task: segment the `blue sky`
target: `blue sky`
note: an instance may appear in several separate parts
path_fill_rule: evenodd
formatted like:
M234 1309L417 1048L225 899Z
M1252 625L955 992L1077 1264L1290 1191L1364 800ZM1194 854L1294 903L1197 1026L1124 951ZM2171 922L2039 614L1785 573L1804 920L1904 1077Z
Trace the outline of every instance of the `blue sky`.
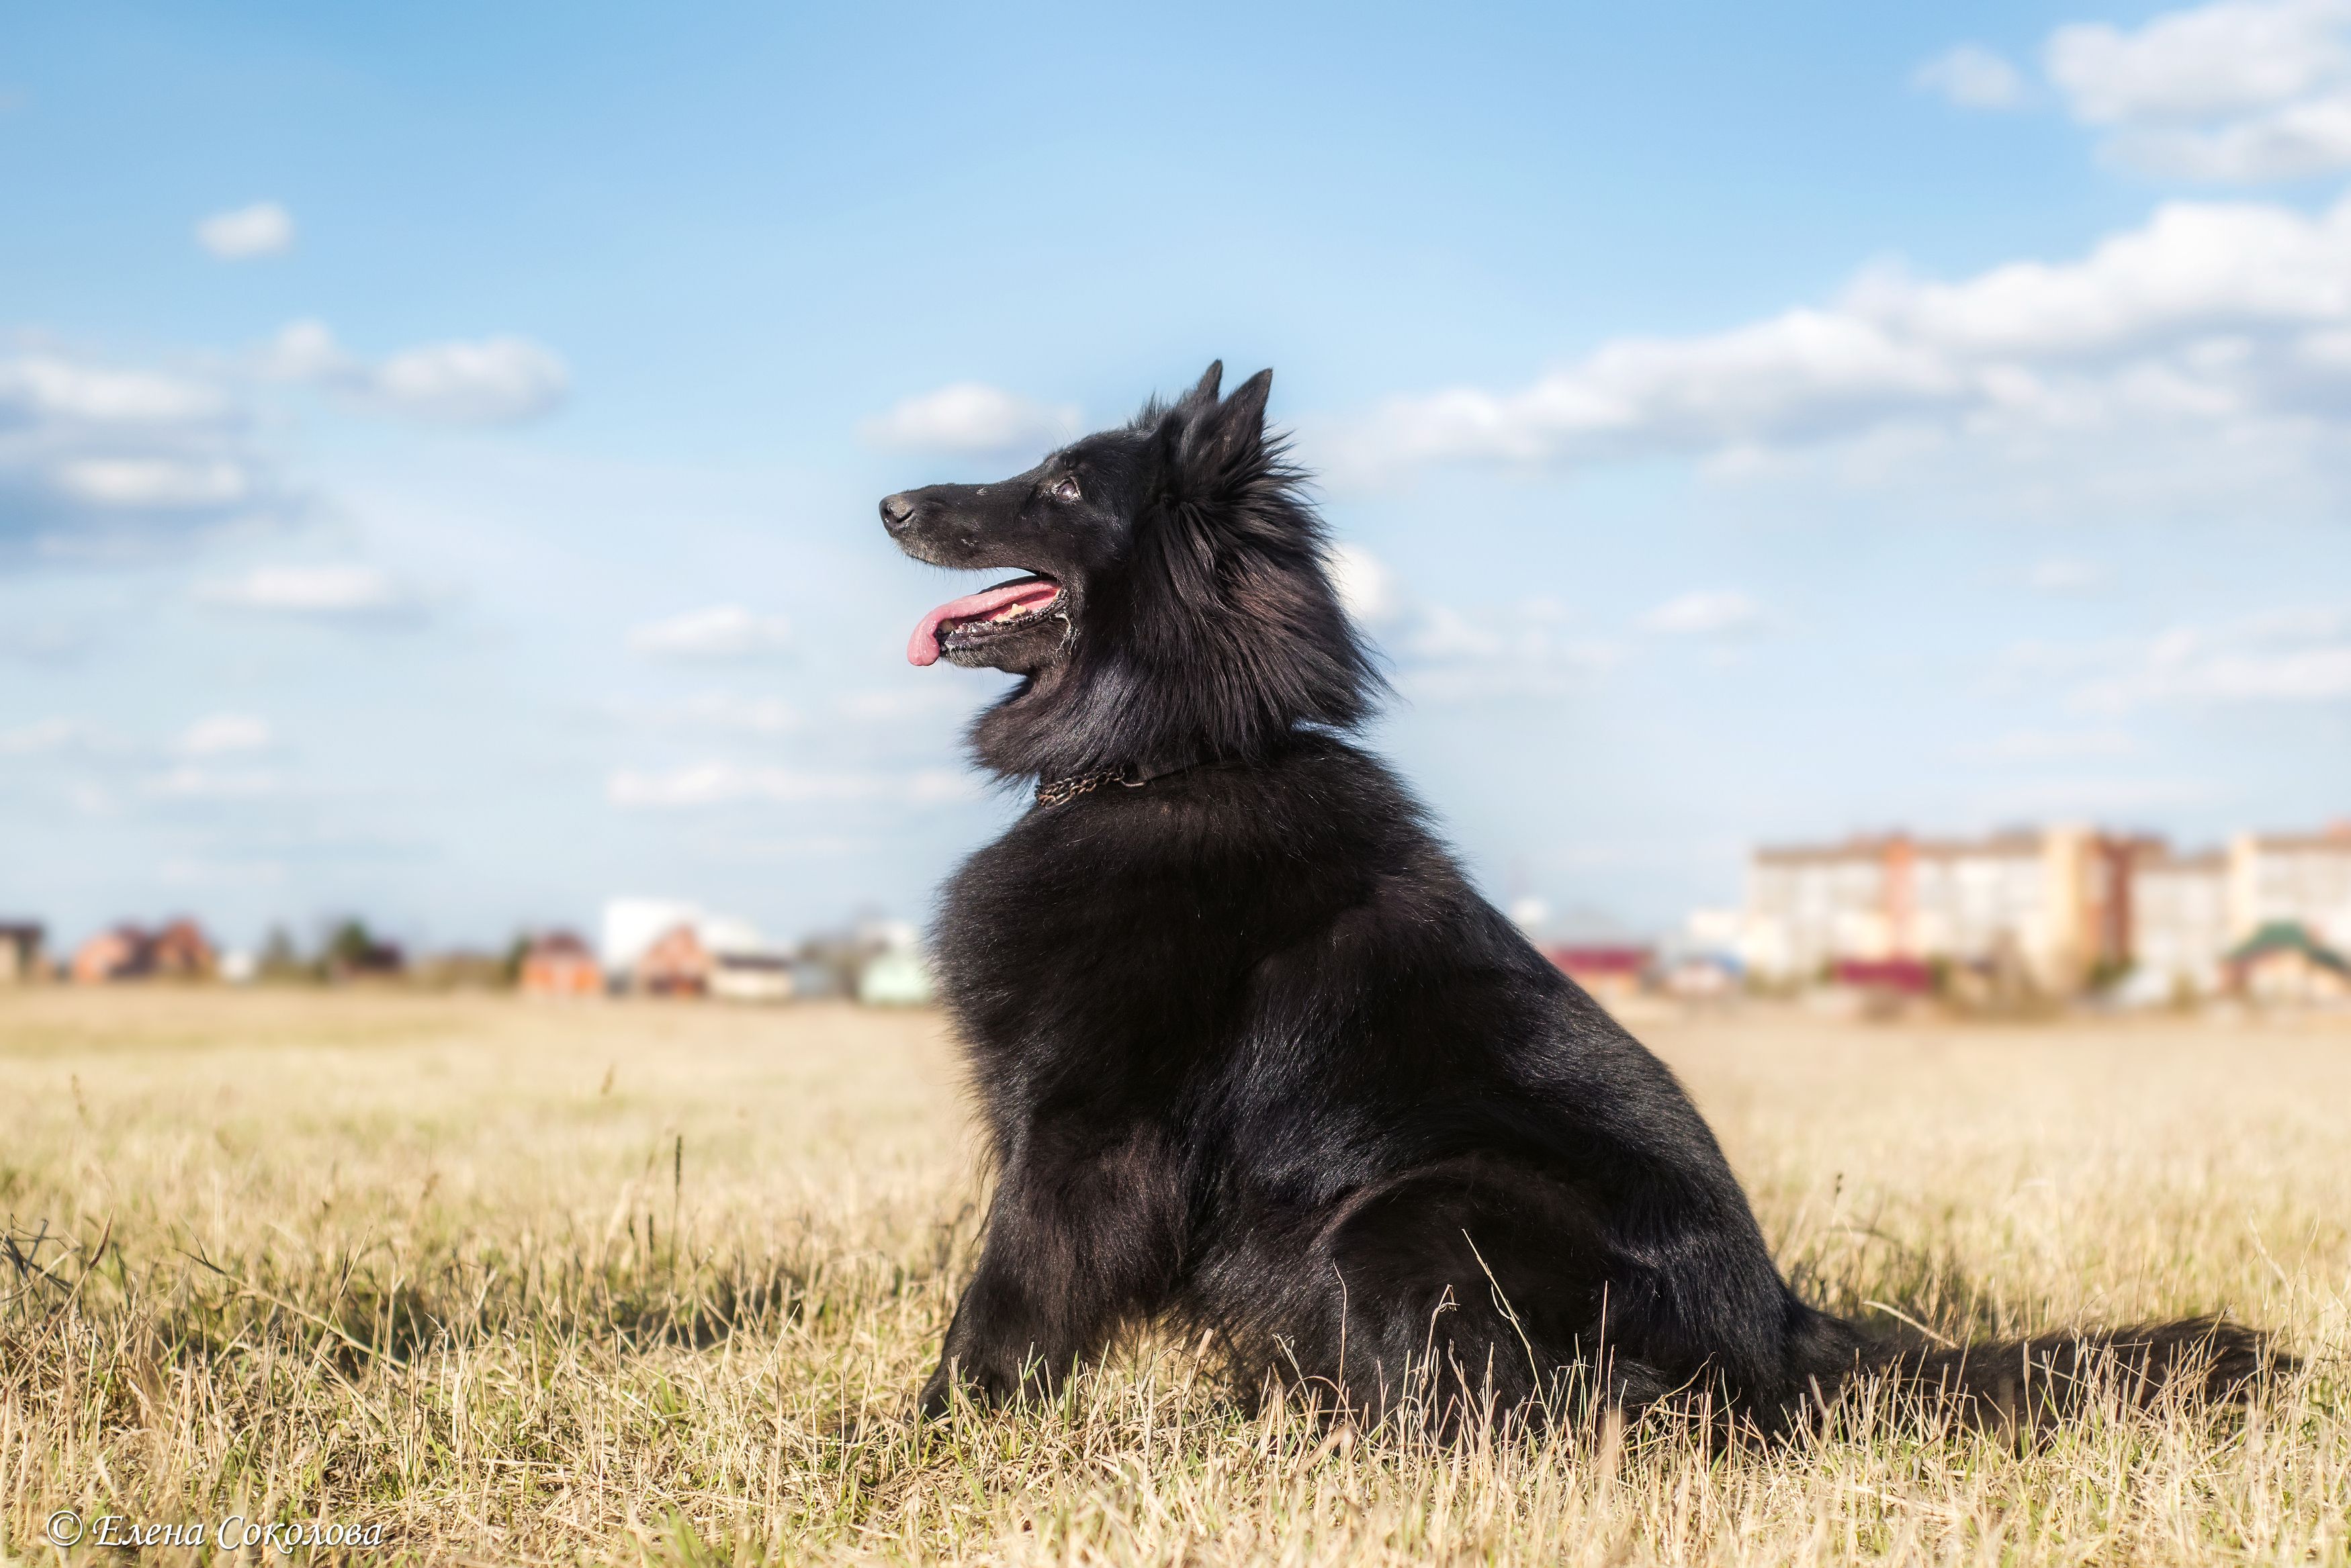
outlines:
M903 662L904 635L927 606L971 585L896 557L872 509L888 489L1019 470L1061 433L1120 418L1218 356L1238 374L1269 364L1401 693L1376 738L1435 805L1489 890L1638 930L1736 897L1746 844L1896 825L1948 831L2064 817L2206 838L2351 811L2351 7L2338 0L2185 7L2059 5L1105 8L120 5L11 8L0 35L0 912L39 915L69 938L113 918L194 909L235 940L356 911L416 942L494 941L521 925L586 924L611 894L691 897L789 934L869 909L919 916L939 876L1014 808L964 769L955 736L997 678Z

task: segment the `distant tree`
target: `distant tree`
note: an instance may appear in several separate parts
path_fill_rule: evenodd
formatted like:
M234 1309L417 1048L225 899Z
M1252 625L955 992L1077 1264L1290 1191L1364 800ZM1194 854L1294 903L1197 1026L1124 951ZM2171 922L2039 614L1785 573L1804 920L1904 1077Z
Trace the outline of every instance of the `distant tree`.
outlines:
M376 944L362 919L350 919L340 922L331 929L322 947L320 957L329 969L345 971L364 967L369 955L375 950Z
M2105 955L2096 960L2090 967L2085 978L2085 988L2093 993L2104 993L2117 987L2129 977L2136 966L2134 961L2126 957Z
M256 971L258 978L266 981L281 983L317 979L317 968L304 960L290 934L283 925L274 925L268 933L258 959Z
M322 946L319 962L328 978L338 980L397 977L406 970L405 956L399 945L380 940L371 933L362 920L352 917L333 924Z

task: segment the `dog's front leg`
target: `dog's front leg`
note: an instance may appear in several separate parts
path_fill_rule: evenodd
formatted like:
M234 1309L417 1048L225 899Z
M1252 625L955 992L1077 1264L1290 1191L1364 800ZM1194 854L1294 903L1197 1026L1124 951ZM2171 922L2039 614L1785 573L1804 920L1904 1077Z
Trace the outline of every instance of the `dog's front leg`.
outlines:
M1130 1139L1074 1159L1026 1161L1007 1174L991 1205L982 1257L946 1333L940 1362L923 1389L919 1407L925 1417L945 1413L958 1383L983 1405L1006 1403L1026 1392L1048 1397L1075 1365L1100 1353L1122 1322L1151 1313L1165 1297L1178 1264L1171 1179L1144 1139Z
M940 1361L923 1388L918 1407L926 1418L944 1414L950 1406L954 1387L960 1384L976 1403L991 1406L1012 1401L1026 1386L1039 1394L1048 1394L1076 1353L1064 1344L1067 1336L1033 1299L1022 1276L1026 1263L1018 1247L999 1242L1002 1230L994 1224L977 1273L961 1296L945 1339Z

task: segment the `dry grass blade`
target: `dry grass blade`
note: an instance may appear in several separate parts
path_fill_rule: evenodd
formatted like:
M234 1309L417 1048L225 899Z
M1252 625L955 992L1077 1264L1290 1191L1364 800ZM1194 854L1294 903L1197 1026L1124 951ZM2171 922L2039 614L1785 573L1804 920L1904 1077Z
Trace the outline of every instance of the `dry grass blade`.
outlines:
M2054 1435L1968 1430L1875 1386L1829 1395L1825 1435L1800 1448L1726 1451L1670 1418L1435 1442L1424 1433L1332 1428L1277 1401L1253 1411L1218 1382L1201 1345L1145 1340L1042 1408L914 1425L905 1414L973 1254L978 1210L952 1058L927 1015L621 1005L536 1009L508 1001L326 993L0 992L0 1066L14 1092L0 1200L0 1562L50 1560L42 1519L66 1505L166 1523L227 1515L381 1528L388 1550L421 1562L1560 1563L2344 1563L2351 1561L2351 1241L2350 1031L2192 1025L1866 1029L1780 1020L1662 1026L1650 1033L1715 1120L1785 1264L1826 1304L1949 1341L2221 1309L2279 1329L2306 1363L2255 1412L2133 1411L2116 1390Z

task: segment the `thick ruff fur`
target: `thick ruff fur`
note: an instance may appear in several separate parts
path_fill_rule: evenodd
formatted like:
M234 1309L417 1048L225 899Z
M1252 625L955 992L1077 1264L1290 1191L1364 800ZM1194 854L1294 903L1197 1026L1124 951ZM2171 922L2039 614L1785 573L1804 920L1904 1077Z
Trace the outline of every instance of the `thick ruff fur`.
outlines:
M1625 1407L1680 1395L1777 1430L1858 1372L1879 1368L1983 1418L2011 1421L2064 1410L2098 1366L2132 1399L2174 1386L2224 1397L2268 1364L2262 1336L2214 1320L1950 1351L1875 1339L1791 1292L1714 1137L1672 1075L1476 893L1395 774L1350 741L1380 682L1326 576L1323 532L1264 421L1270 371L1219 400L1216 366L1190 393L996 484L935 486L886 499L884 524L907 553L937 565L1039 574L942 607L918 628L910 658L1003 669L1023 679L972 731L978 761L1023 785L1091 780L1037 805L963 866L946 890L934 952L990 1133L998 1177L982 1253L921 1402L935 1414L959 1385L983 1402L1046 1391L1128 1329L1155 1321L1213 1335L1253 1390L1275 1380L1376 1419L1405 1400L1447 1422L1475 1409L1556 1408L1570 1388Z

